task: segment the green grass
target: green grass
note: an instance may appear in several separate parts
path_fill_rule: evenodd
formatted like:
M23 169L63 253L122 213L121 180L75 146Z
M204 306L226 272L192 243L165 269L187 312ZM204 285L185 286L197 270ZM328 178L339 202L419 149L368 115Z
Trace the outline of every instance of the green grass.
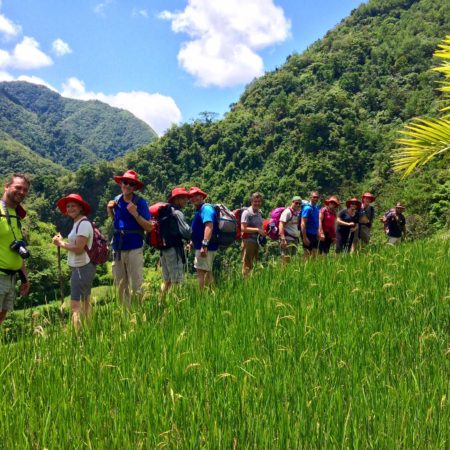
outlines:
M232 275L212 292L200 294L193 286L169 296L164 307L156 305L156 295L151 294L145 306L125 315L113 301L97 309L91 325L76 338L69 327L49 326L34 336L0 347L1 448L131 448L244 448L265 449L310 448L447 449L450 445L450 406L449 402L450 358L450 244L447 239L409 244L399 248L385 248L374 254L327 259L305 264L299 260L283 270L276 263L256 272L246 283Z

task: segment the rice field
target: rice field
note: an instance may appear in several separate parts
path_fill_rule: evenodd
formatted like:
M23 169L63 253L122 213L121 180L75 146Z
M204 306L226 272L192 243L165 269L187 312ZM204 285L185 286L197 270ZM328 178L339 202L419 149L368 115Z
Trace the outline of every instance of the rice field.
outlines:
M377 253L305 262L299 260L282 269L277 263L258 270L245 282L233 273L211 292L200 293L191 283L185 290L169 294L164 305L157 305L156 296L150 294L145 304L126 314L113 302L96 309L91 324L77 337L68 326L49 325L14 343L0 345L0 447L10 449L66 449L79 448L102 449L200 448L215 449L299 449L303 448L446 449L450 448L450 242L434 240L408 244L398 248L383 248Z

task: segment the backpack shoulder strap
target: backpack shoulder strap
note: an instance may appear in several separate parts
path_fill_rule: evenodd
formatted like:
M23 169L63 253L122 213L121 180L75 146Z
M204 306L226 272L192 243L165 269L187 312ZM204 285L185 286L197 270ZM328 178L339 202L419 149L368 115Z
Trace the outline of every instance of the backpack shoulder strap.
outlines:
M91 227L92 225L92 223L90 221L90 220L85 217L79 221L76 227L76 233L78 233L79 227L80 226L82 222L86 221L90 223L91 223Z

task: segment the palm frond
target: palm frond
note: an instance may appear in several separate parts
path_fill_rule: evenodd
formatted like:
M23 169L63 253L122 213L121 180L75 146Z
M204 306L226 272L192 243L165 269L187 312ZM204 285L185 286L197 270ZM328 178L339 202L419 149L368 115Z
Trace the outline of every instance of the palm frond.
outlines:
M396 140L396 143L402 147L395 149L392 158L393 170L397 172L403 172L403 177L408 176L415 168L426 164L431 160L442 154L447 159L450 148L450 120L442 118L440 119L413 119L400 133L403 137Z

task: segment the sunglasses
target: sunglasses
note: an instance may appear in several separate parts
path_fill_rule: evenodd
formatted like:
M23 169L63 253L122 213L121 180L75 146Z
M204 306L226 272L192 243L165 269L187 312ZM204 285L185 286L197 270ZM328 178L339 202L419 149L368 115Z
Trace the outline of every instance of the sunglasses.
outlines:
M294 205L299 205L302 203L300 202L294 202Z
M319 196L312 196L311 198L315 199L319 199Z
M131 181L126 180L122 180L122 185L126 186L135 187L136 187L136 183Z

